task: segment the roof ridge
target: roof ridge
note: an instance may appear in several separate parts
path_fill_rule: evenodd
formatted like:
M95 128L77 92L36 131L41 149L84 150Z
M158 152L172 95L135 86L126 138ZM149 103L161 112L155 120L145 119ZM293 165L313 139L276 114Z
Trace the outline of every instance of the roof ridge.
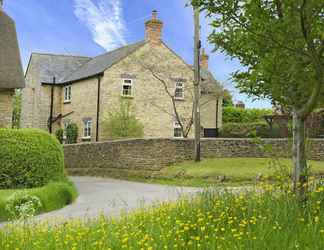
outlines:
M76 69L68 75L63 79L62 80L63 84L65 82L67 82L68 78L74 73L80 70L85 67L90 63L101 57L102 57L115 53L124 49L138 46L142 44L145 44L145 40L143 40L138 42L129 44L115 49L99 55L90 59L90 60L82 65L78 68ZM76 78L75 80L77 80Z
M60 54L49 53L35 52L30 53L33 55L33 54L40 55L56 56L67 57L75 57L84 58L93 59L93 57L84 56L78 55Z

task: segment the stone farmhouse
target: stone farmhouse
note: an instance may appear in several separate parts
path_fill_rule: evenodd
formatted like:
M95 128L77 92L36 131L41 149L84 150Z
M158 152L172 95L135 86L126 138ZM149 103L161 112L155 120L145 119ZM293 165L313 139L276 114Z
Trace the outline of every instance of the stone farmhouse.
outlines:
M14 21L5 13L2 7L3 1L0 1L0 127L11 128L12 124L13 104L13 97L15 93L15 88L23 88L25 84L21 62L20 57L19 48L17 38L16 30Z
M188 64L165 44L162 39L163 22L157 18L157 12L153 11L152 18L145 23L145 40L125 46L93 58L79 56L59 55L32 53L25 76L26 86L22 94L22 115L21 126L27 128L40 128L54 132L60 128L64 128L70 123L76 123L79 129L79 141L100 141L110 139L106 127L110 112L117 110L121 100L127 100L131 103L134 114L144 127L144 137L166 138L183 136L176 114L178 113L183 125L191 128L188 137L193 137L194 131L192 124L193 83L194 75L192 66ZM203 52L201 56L201 124L205 135L209 137L215 136L217 128L222 126L222 89L208 69L208 56Z

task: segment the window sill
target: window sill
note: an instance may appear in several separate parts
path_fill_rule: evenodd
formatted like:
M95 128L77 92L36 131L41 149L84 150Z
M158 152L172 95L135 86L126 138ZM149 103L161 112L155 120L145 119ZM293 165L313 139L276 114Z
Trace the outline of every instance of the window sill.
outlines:
M63 104L71 104L71 101L64 101Z
M82 137L82 141L89 142L87 141L91 141L91 137Z
M134 96L129 96L121 95L122 98L129 99L134 99Z
M179 97L175 97L174 100L177 101L185 101L185 100L184 96L183 98Z

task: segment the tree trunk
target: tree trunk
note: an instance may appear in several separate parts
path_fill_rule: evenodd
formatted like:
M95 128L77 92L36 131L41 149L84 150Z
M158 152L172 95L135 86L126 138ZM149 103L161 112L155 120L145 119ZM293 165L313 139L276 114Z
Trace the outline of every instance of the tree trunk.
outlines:
M307 180L307 169L306 152L305 147L306 149L305 140L306 142L305 123L305 118L301 116L296 112L293 112L293 162L294 166L293 177L294 190L300 197L300 198L304 199L306 194L306 189L304 185Z

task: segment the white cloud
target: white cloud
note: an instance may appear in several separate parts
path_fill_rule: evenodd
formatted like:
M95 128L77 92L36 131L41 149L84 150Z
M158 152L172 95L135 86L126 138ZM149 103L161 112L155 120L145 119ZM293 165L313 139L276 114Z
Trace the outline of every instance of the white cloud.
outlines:
M122 14L122 7L121 0L100 0L96 5L93 0L74 0L74 13L79 20L85 24L92 34L94 41L108 51L116 48L126 44L125 36L126 28Z

